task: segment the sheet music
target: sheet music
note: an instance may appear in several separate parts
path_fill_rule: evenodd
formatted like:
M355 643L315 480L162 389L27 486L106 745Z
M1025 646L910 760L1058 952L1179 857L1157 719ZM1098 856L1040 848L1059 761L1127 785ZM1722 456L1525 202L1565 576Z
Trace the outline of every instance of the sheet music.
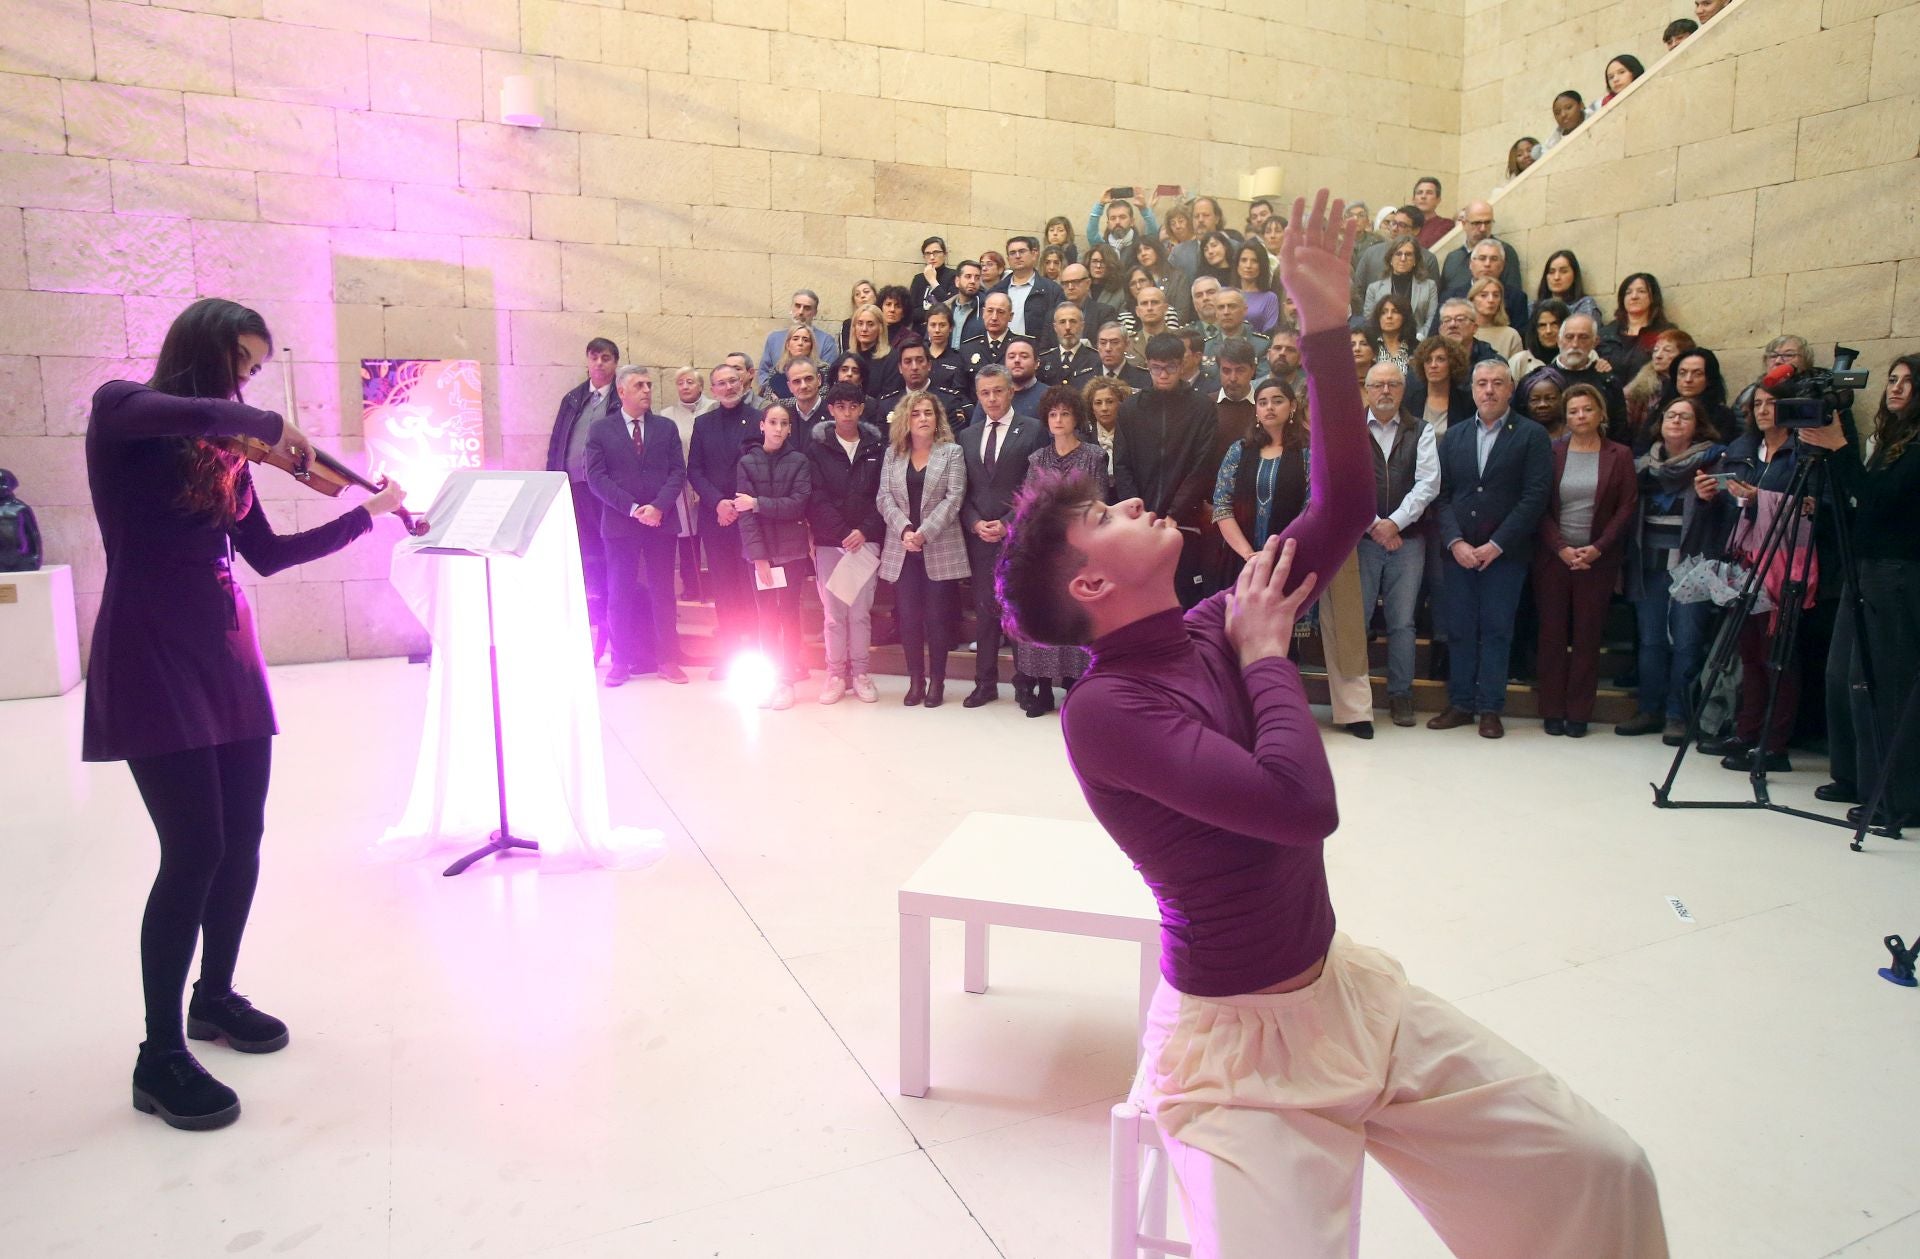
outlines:
M520 492L520 483L512 480L477 480L471 485L457 513L435 544L442 547L484 551L496 549L496 539L500 529Z

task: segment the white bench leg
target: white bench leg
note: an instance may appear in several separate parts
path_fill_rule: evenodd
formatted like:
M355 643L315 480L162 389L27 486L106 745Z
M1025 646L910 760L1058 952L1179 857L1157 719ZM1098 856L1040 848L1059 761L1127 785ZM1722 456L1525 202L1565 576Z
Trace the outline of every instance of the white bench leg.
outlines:
M928 1093L930 1064L930 924L926 916L903 913L899 916L899 982L900 1048L899 1091L904 1096L923 1097Z
M1127 1101L1113 1106L1110 1119L1110 1259L1139 1259L1139 1126L1143 1120L1139 1111Z
M1143 1035L1146 1029L1150 1008L1161 981L1159 943L1155 941L1141 944L1139 980L1138 1031Z
M967 920L965 924L965 942L964 987L967 992L977 994L986 992L988 985L988 964L989 948L988 927L986 923Z

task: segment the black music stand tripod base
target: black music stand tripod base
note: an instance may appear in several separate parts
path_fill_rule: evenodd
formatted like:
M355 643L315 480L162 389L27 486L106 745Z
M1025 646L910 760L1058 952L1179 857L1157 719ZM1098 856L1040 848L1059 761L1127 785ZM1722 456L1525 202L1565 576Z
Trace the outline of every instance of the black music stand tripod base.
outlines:
M453 877L462 873L471 866L484 858L516 849L539 851L539 842L520 838L496 830L491 833L488 844L460 858L443 872L443 877Z

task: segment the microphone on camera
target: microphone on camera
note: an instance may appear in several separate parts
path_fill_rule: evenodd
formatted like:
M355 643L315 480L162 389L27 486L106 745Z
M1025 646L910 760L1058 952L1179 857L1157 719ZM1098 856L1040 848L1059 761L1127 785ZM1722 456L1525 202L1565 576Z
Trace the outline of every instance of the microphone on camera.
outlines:
M1774 366L1764 375L1760 383L1761 387L1771 392L1783 385L1797 373L1796 367L1790 363L1782 363Z

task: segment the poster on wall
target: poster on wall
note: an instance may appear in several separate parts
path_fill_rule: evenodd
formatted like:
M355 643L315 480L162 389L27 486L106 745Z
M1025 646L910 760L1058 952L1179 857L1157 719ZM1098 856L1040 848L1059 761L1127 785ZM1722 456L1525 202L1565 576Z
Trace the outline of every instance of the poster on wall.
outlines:
M363 399L362 425L369 478L390 475L406 487L408 508L418 510L432 501L450 471L483 468L485 456L480 367L476 360L362 359L361 364Z

